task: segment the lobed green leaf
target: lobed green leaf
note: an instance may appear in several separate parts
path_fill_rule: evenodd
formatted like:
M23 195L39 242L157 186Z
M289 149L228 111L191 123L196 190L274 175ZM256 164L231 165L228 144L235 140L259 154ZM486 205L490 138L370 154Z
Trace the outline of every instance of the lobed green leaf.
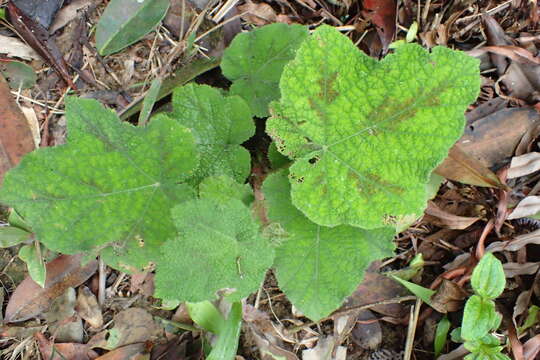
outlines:
M364 271L372 261L392 255L394 247L392 242L394 233L392 229L388 228L365 230L348 226L340 226L332 228L321 226L312 222L293 206L290 199L290 187L285 170L268 176L263 185L263 189L267 206L269 219L273 222L279 223L285 232L285 238L276 240L281 242L277 248L274 266L280 288L294 305L308 317L314 320L318 320L328 315L342 304L343 300L352 293L363 278Z
M156 296L160 298L196 302L215 298L218 291L233 292L229 297L234 301L248 295L259 287L267 270L272 264L274 252L269 243L259 234L259 227L251 215L250 211L240 200L232 199L226 202L210 198L188 201L173 208L172 216L179 232L178 236L167 241L162 247L162 255L159 260L155 278L156 286Z
M299 46L309 36L307 27L299 25L289 25L282 23L275 23L240 34L235 37L228 48L224 51L221 66L224 75L233 82L230 89L231 93L240 96L246 100L255 116L264 117L269 115L268 106L271 101L278 99L280 95L279 82L284 66L293 58Z
M249 174L250 168L250 153L240 145L254 135L255 128L248 105L239 96L223 96L218 89L205 85L189 84L175 90L173 94L173 112L167 115L193 131L201 157L201 162L190 181L194 185L199 184L204 178L214 175L228 175L238 182L243 183ZM159 114L156 118L165 117L165 115Z
M434 48L430 53L417 44L405 44L379 62L362 53L348 38L329 26L320 26L300 47L294 60L285 67L280 83L281 100L272 104L272 115L266 129L276 142L280 152L295 160L289 175L292 186L292 202L311 220L326 227L345 224L367 228L375 228L395 224L408 215L422 213L426 203L426 184L432 171L443 159L452 145L461 135L464 125L464 112L468 105L476 99L480 84L478 61L461 52L441 47Z
M159 253L158 247L168 238L173 237L176 231L170 215L170 209L177 204L194 197L194 191L182 182L192 175L198 161L194 138L188 129L169 119L160 119L153 121L145 128L137 128L127 123L120 122L117 116L94 100L68 98L66 102L66 113L68 125L67 145L40 149L26 156L19 165L8 173L0 192L0 201L14 207L23 216L37 236L49 249L67 254L86 252L101 252L105 261L112 266L128 271L139 269L154 261Z

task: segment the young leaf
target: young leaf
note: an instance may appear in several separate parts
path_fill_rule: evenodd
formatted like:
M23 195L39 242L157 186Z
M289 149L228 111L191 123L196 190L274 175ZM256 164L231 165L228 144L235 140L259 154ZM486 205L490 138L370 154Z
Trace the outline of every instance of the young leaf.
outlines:
M435 357L438 357L441 353L447 340L448 334L451 324L447 317L445 315L439 322L437 326L435 336L434 343L434 347Z
M224 328L225 324L225 320L223 316L215 306L209 301L205 300L205 301L193 303L189 302L186 303L187 308L191 319L197 324L205 330L213 333L217 334Z
M190 182L197 185L206 177L213 175L228 175L238 182L243 183L249 174L250 168L250 156L248 151L239 145L250 138L254 134L255 130L250 110L246 103L238 96L224 97L219 90L205 85L189 84L175 90L173 96L173 112L169 115L183 125L191 129L196 139L201 156L201 163Z
M104 56L117 52L141 39L145 35L155 28L161 21L164 17L169 7L170 0L145 0L141 1L125 0L111 0L100 18L96 28L96 46L100 54Z
M252 217L250 211L240 200L232 199L225 203L214 199L199 199L186 202L173 208L172 216L179 232L179 236L166 242L162 248L162 256L159 260L155 279L156 285L156 297L167 299L175 299L196 302L215 298L216 291L227 288L235 292L230 297L233 301L246 296L259 287L266 271L272 264L274 252L270 245L259 233L258 225Z
M472 295L466 303L463 316L461 331L461 337L467 341L475 341L487 335L489 331L493 329L495 324L497 324L500 317L495 310L495 305L493 301L488 299L484 299L477 295Z
M491 253L486 253L474 269L471 279L471 284L475 292L479 295L487 299L494 299L501 295L504 290L506 281L502 263Z
M349 296L361 281L365 270L372 261L392 255L394 246L392 242L394 233L392 229L385 228L368 231L348 226L340 226L332 228L324 227L311 222L298 210L290 202L290 185L284 170L268 176L263 185L269 219L280 224L285 231L287 236L276 250L276 257L274 264L279 285L292 303L309 318L316 320L323 318L341 305L345 297Z
M115 114L101 106L97 101L69 98L67 102L68 145L40 149L26 156L18 167L9 172L0 191L0 201L15 207L28 223L37 236L49 249L67 254L97 251L105 248L102 253L106 262L127 271L144 267L159 254L158 247L168 238L173 237L176 231L169 212L173 206L194 196L193 190L181 181L192 175L198 158L193 137L187 129L170 119L161 119L151 122L146 128L137 128L127 123L120 122Z
M409 290L409 291L429 305L431 304L431 298L437 291L421 286L409 281L404 280L392 274L391 277Z
M35 244L22 246L18 254L21 260L23 260L27 265L28 272L33 281L35 282L43 288L45 285L46 274L46 270L44 262L41 256L39 251L36 247L36 242Z
M265 117L269 115L268 104L280 97L279 82L284 66L293 59L297 49L308 36L308 28L300 25L289 25L282 23L274 23L254 30L237 35L223 54L221 66L224 75L233 82L230 90L232 94L238 95L247 101L254 115L260 117Z
M162 83L161 78L155 78L152 82L150 87L144 99L142 104L142 108L139 115L138 121L138 125L142 126L146 125L152 111L154 105L157 100Z
M232 305L231 310L223 327L218 334L218 339L206 360L234 360L237 352L238 345L242 321L242 306L241 302L234 302Z
M199 186L199 194L200 198L209 198L217 200L224 203L228 202L231 199L237 199L242 201L248 207L254 200L253 192L249 184L244 184L242 185L236 182L228 176L212 176L203 180Z
M301 45L294 60L285 67L280 83L281 100L272 104L273 114L267 125L268 132L275 140L280 151L296 161L290 169L290 181L292 185L292 201L309 219L321 225L330 226L345 224L367 228L374 228L397 223L401 217L421 212L426 204L426 186L431 172L442 160L463 131L465 109L476 97L479 91L480 79L477 60L463 53L439 46L429 53L417 44L405 44L379 62L362 53L348 38L329 26L321 26Z
M2 226L0 229L0 248L4 248L14 246L26 241L28 241L31 237L31 233L13 226Z

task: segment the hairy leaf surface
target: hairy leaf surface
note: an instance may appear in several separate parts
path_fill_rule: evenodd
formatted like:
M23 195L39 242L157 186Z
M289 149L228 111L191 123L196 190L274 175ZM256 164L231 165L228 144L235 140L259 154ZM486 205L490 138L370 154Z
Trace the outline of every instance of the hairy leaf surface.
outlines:
M167 115L193 131L201 157L201 162L190 182L196 186L205 178L212 175L228 175L242 184L249 174L251 162L249 152L239 145L256 133L249 108L243 99L237 96L223 96L218 89L205 85L189 84L175 90L173 96L173 112ZM157 115L158 118L166 115Z
M292 185L292 202L312 221L327 226L346 224L367 228L375 228L396 223L405 215L421 213L426 203L426 184L431 172L442 160L463 131L465 109L477 96L480 83L478 61L463 53L438 46L429 53L417 44L405 44L379 62L362 53L348 38L329 26L321 26L301 45L294 60L285 67L280 83L281 100L273 105L273 117L269 120L267 128L281 152L296 161L290 169L290 181Z
M294 305L312 320L318 320L332 312L341 305L346 296L350 295L361 281L365 270L372 261L392 255L394 230L389 228L365 230L349 226L339 226L331 228L318 225L312 222L293 206L290 199L290 185L284 170L269 176L265 181L263 187L270 220L281 225L286 234L276 251L274 266L280 287Z
M242 201L248 207L254 200L253 192L249 184L240 184L236 182L231 178L227 176L211 176L202 181L199 187L199 196L202 198L211 198L224 203L228 202L231 199L237 199Z
M267 270L272 264L274 252L268 241L259 234L259 226L252 217L250 211L240 200L232 199L225 201L208 198L188 201L173 208L172 215L179 232L178 237L167 241L162 248L162 254L156 273L156 297L194 302L214 299L218 290L229 289L233 292L230 296L232 302L248 295L259 287Z
M232 94L239 95L247 101L254 115L264 117L269 115L268 106L271 101L278 99L280 95L279 82L285 64L294 58L296 51L308 35L307 27L299 25L289 25L282 23L274 23L236 36L229 47L224 52L221 67L224 75L233 82L230 90Z
M166 239L174 236L175 228L170 216L170 210L173 206L194 196L193 190L181 181L192 175L198 159L194 139L189 130L170 119L157 119L144 128L137 128L127 123L120 122L115 114L101 106L97 101L72 98L67 99L68 145L40 149L26 156L18 167L8 173L0 193L0 200L14 207L27 221L39 239L51 250L69 254L102 250L106 261L113 266L129 270L145 266L159 254L158 248Z

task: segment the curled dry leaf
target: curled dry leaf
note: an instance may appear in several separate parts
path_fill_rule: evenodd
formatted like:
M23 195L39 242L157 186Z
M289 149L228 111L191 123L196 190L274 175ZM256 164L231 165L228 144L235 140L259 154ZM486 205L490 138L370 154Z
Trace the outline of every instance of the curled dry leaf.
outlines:
M375 350L382 344L382 329L379 321L377 321L377 317L369 310L363 310L358 314L356 323L351 333L351 340L362 348L368 350Z
M396 0L363 0L362 2L364 9L364 14L376 27L384 49L387 49L394 37L396 30Z
M511 163L509 170L508 168L507 178L509 179L527 175L540 170L540 152L532 152L519 156L513 157Z
M88 287L84 286L79 288L76 307L76 310L80 317L84 319L91 327L96 328L100 328L103 324L103 318L102 314L101 309L98 303L95 295L90 291Z
M254 3L250 0L247 0L245 4L238 6L238 10L242 13L246 13L243 17L245 21L260 26L276 22L277 20L277 15L273 8L269 4L263 3Z
M462 287L455 283L449 280L443 279L441 286L437 290L437 291L432 297L430 306L437 310L438 312L443 313L453 312L459 310L463 305L464 299L469 295Z
M470 217L458 216L447 212L440 208L432 201L430 201L425 211L425 214L431 217L430 222L437 226L445 228L460 230L464 229L468 227L473 224L481 218L479 217Z
M537 359L537 356L540 352L540 334L539 334L528 340L523 346L523 351L524 359L527 360L533 360Z
M517 219L534 215L540 212L540 196L528 196L519 202L519 203L509 216L507 218L508 220Z
M6 322L17 322L26 320L41 314L45 310L49 308L53 300L64 293L68 287L76 287L83 283L95 273L97 269L97 261L92 261L81 267L81 255L61 255L46 265L46 279L44 288L41 287L28 277L18 286L12 295L6 308L5 319Z
M320 337L317 344L314 348L305 350L302 351L302 358L305 360L346 360L347 348L336 344L336 339L332 336L327 336L325 337Z

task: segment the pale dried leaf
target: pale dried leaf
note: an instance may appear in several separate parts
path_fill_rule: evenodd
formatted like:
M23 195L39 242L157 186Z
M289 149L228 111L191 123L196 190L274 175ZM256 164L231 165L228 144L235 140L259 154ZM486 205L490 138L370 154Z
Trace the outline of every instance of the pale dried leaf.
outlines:
M33 138L35 145L36 148L38 148L41 141L40 131L40 127L38 119L35 111L33 108L24 106L20 106L21 110L28 122L28 124L32 133Z
M247 13L242 17L246 22L261 26L272 23L276 22L277 16L275 12L272 7L268 4L264 3L254 3L250 0L248 0L244 5L238 6L238 10L242 13Z
M503 266L504 271L507 278L514 277L520 275L532 275L536 273L540 267L540 263L538 262L518 263L512 262L510 263L505 263Z
M539 334L528 340L523 346L523 351L524 359L527 360L533 360L537 359L537 356L540 352L540 334Z
M532 152L520 156L512 157L511 165L508 171L507 176L509 179L527 175L540 170L540 152Z
M507 218L508 220L517 219L534 215L540 212L540 196L528 196L519 202L519 203L513 211Z
M0 35L0 54L4 54L8 57L14 57L26 60L39 60L40 58L38 54L30 47L21 41L16 38Z
M93 3L98 6L103 0L74 0L68 5L63 7L56 15L53 23L49 29L49 33L52 34L66 25L71 21L76 18L79 10L87 9Z
M311 349L303 350L302 355L303 360L346 360L346 348L342 346L337 346L334 336L328 336L326 337L321 337L315 347ZM335 356L333 356L334 350L335 348Z
M516 237L510 241L498 242L494 242L489 245L485 250L493 252L508 251L517 251L523 247L529 244L535 244L540 245L540 230L536 230L530 233L521 235Z

